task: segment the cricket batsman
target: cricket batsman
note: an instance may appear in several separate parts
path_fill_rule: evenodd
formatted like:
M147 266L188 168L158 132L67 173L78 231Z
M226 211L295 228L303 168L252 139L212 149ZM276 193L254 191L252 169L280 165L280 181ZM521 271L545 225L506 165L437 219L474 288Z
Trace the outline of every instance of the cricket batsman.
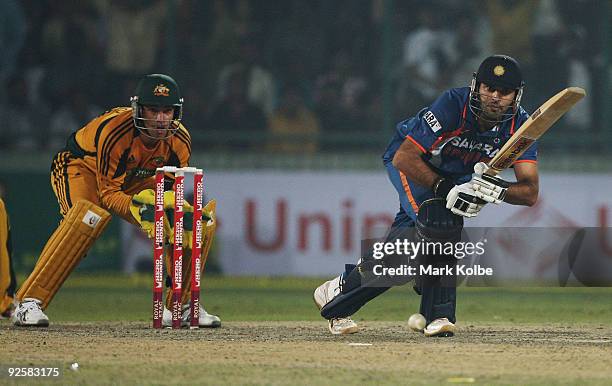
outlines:
M389 178L399 195L400 209L386 237L386 241L416 234L426 241L460 241L463 227L463 218L476 217L487 203L533 206L538 196L537 143L533 145L512 164L517 182L510 182L484 174L487 169L487 163L530 116L520 105L524 84L519 65L515 59L504 55L493 55L484 60L473 77L470 87L449 89L414 116L399 123L383 158ZM366 273L372 271L372 255L361 257L357 265L347 264L344 273L318 287L314 293L314 299L323 317L329 321L329 329L332 334L350 334L358 331L358 326L351 318L362 306L394 285L406 284L411 278L391 284L376 285L375 278ZM420 313L426 318L426 326L423 332L426 336L451 336L455 333L456 285L439 285L417 278L414 289L421 296ZM393 266L393 256L384 256L381 263ZM421 256L422 258L455 259L451 256Z
M164 166L186 167L191 155L191 140L188 131L182 124L183 99L177 84L169 75L151 74L143 77L138 84L130 107L117 107L97 117L69 137L64 149L53 158L51 169L51 184L58 201L63 219L45 246L32 272L17 292L18 305L13 316L15 326L48 326L50 319L43 313L63 283L101 234L114 213L130 223L140 226L151 238L154 233L154 176L156 168ZM206 226L203 232L203 261L214 236L215 226L215 202L211 201L203 210ZM189 326L190 281L184 281L182 294L183 312L182 326ZM217 316L209 314L200 306L199 327L219 327L221 322ZM174 182L172 175L167 175L165 205L167 210L173 207L174 197L171 188ZM172 318L170 310L171 295L169 290L163 315L163 326L171 326ZM185 253L186 260L183 266L183 277L190 277L190 253ZM191 238L186 234L184 248L190 249ZM170 254L166 253L166 266L171 267ZM185 205L185 211L194 210L190 205ZM168 242L174 242L173 237L168 237ZM168 226L174 225L166 219Z

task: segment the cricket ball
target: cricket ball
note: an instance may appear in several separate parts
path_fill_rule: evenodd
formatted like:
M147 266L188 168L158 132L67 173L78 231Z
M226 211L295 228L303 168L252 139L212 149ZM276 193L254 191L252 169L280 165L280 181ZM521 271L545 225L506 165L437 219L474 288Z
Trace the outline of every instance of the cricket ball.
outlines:
M422 332L424 329L426 325L426 321L425 317L421 314L420 313L416 313L412 315L411 315L408 320L408 325L411 330L418 332Z

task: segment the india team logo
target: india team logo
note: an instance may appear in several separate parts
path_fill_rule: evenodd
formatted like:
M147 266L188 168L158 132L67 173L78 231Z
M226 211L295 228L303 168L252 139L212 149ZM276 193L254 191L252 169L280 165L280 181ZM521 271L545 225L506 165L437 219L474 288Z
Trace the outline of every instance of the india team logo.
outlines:
M159 84L154 88L153 93L156 96L161 96L168 97L169 95L170 89L163 84Z
M498 65L494 67L493 71L494 75L499 76L503 76L505 72L505 68L502 65Z

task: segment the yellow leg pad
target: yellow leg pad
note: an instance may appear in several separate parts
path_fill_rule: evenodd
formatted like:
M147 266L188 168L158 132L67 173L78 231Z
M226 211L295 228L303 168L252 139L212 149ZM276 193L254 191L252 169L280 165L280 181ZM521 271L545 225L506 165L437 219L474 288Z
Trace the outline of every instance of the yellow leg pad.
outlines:
M112 217L109 212L86 200L80 200L69 210L64 218L45 246L33 271L17 292L17 299L32 298L42 301L41 307L45 309L68 276L82 259L96 240L101 234Z
M6 247L8 246L9 228L9 222L8 217L3 200L0 197L0 297L6 294L6 292L11 284L11 277L10 273L11 257L10 250ZM0 304L0 311L3 311L4 306Z
M13 299L12 297L7 295L8 294L0 294L0 314L4 313L11 307L13 303Z
M202 255L202 270L204 267L207 259L212 245L213 243L216 230L216 200L210 200L204 208L204 211L209 214L210 219L205 225L204 229Z

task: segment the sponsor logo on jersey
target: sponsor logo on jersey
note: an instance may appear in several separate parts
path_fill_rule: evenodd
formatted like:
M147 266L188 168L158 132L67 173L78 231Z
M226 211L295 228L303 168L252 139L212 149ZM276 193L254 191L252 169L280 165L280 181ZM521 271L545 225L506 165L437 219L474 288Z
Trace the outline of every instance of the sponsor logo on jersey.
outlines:
M161 96L168 97L170 92L170 89L163 84L159 84L154 88L153 93L156 96Z
M442 127L435 116L432 111L428 111L422 116L425 121L430 127L434 133L442 129Z
M491 144L481 142L469 139L468 138L454 137L450 144L455 147L459 148L466 149L470 152L477 151L481 152L489 157L494 156L499 149L494 148Z
M464 165L472 165L478 162L487 162L499 152L499 147L491 145L492 144L473 139L460 136L450 138L437 149L431 152L433 156L440 157L446 160L461 160ZM433 162L438 163L443 162L442 159Z
M135 168L131 169L126 172L126 176L132 178L138 178L143 179L148 178L154 175L155 173L155 169L138 168Z

